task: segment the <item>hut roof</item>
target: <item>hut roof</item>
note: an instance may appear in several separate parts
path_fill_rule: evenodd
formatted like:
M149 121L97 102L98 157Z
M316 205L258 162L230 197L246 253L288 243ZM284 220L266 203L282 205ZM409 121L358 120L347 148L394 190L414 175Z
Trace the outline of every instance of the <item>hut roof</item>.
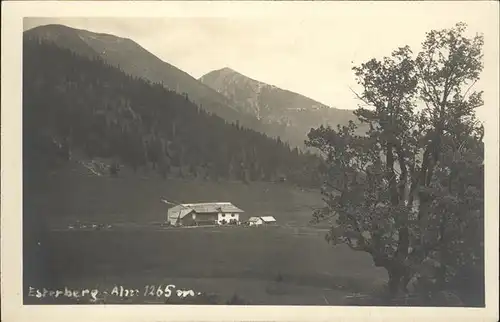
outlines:
M276 219L272 216L261 216L260 218L265 222L267 223L272 222L276 222Z
M169 209L168 213L175 217L182 218L193 211L198 214L209 213L243 213L244 211L229 202L212 202L210 203L191 203L181 204L173 207Z

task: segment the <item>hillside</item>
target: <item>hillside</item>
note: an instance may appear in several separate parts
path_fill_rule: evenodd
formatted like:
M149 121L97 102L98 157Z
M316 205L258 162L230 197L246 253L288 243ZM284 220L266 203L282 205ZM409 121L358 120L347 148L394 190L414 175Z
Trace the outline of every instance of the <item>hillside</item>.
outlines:
M330 125L335 127L339 124L344 125L351 120L357 120L352 111L329 107L305 96L252 79L229 68L222 69L213 71L201 77L200 81L228 98L240 112L254 116L265 123L279 123L286 127L287 138L293 138L299 144L303 141L311 128L316 128L320 125Z
M61 25L44 25L23 32L26 39L39 39L52 42L85 57L92 59L98 57L111 66L117 67L129 75L142 78L154 83L161 84L171 90L184 95L208 112L216 114L229 122L237 122L243 126L275 137L284 135L281 127L274 124L264 124L252 115L242 113L233 107L233 103L225 97L174 66L163 61L142 47L131 39L118 37L110 34L95 33L84 30L76 29Z
M109 174L117 176L121 167L126 166L138 171L143 168L151 169L165 178L172 174L182 177L201 178L209 180L232 179L248 182L253 181L276 181L284 176L294 183L308 186L320 184L317 169L321 160L315 156L302 153L279 140L274 140L260 133L231 124L216 116L208 114L187 98L165 88L159 84L153 84L142 79L132 77L98 59L91 60L50 43L38 42L26 39L24 43L23 128L25 170L29 177L32 172L44 172L47 167L57 166L56 162L63 162L77 157L79 153L88 158L102 157L109 160Z
M294 146L302 147L310 128L317 128L320 124L343 125L353 118L352 111L331 108L304 96L253 80L227 68L209 73L198 80L174 66L160 59L132 40L108 34L98 33L53 24L38 27L25 31L23 36L28 39L39 39L49 41L90 59L98 58L132 76L142 78L154 83L161 84L171 90L189 97L189 99L208 112L216 114L225 120L265 134L274 138L279 137Z

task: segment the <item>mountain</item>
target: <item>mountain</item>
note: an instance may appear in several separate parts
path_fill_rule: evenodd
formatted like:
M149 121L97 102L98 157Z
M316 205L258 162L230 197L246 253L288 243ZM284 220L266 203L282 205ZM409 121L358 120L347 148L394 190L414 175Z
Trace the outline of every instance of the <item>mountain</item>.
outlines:
M209 72L198 80L215 90L229 99L240 112L254 116L265 123L278 123L286 126L287 137L293 137L296 141L300 138L304 139L311 128L315 128L322 124L334 126L347 124L351 120L357 120L351 110L345 110L329 107L308 97L255 80L226 67L222 69Z
M50 42L24 38L23 51L23 178L33 183L49 169L54 171L70 161L78 161L93 174L117 176L126 169L156 173L164 178L171 176L211 180L274 181L286 178L293 183L305 186L314 186L319 184L318 166L322 163L319 157L292 149L279 139L272 139L261 133L232 124L215 115L207 113L184 96L138 77L131 76L100 58L88 58Z
M207 111L215 114L230 122L237 122L241 125L264 133L279 135L280 133L273 130L272 126L265 126L252 115L242 113L233 107L231 102L225 97L178 68L163 61L142 47L131 39L118 37L114 35L90 32L86 30L72 28L62 25L52 24L33 28L24 32L24 38L31 39L41 39L53 42L61 47L69 49L78 54L91 59L99 58L112 66L119 68L127 74L161 84L171 90L188 96L189 99Z
M301 95L280 89L251 79L226 68L203 76L200 81L174 66L163 61L130 39L68 27L63 25L52 24L33 28L24 32L24 39L40 39L52 42L90 59L98 58L132 76L139 77L154 83L158 83L173 91L186 95L192 101L206 111L222 117L226 121L263 133L270 137L280 138L294 146L302 147L310 129L321 124L346 124L353 114L349 111L328 108L324 105Z

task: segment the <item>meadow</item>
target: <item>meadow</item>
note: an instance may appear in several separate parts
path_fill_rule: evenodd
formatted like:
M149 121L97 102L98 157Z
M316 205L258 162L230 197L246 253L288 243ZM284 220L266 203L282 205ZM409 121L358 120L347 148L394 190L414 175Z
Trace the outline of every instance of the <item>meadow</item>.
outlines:
M94 287L110 289L115 285L142 289L146 285L163 285L172 284L206 293L212 293L227 299L235 294L254 304L326 304L321 295L332 297L326 303L341 304L342 297L354 292L366 292L385 279L385 273L373 267L370 258L341 246L335 247L329 246L322 238L323 231L277 227L256 228L228 227L223 228L169 229L138 229L107 231L55 231L50 233L41 246L46 252L45 261L53 286Z
M25 190L24 206L27 210L24 215L42 216L48 225L65 225L76 220L121 223L144 223L165 221L169 206L161 202L162 197L175 203L185 203L223 201L230 202L245 211L241 218L245 220L252 216L273 215L281 224L304 226L308 224L313 210L323 205L319 190L305 189L283 183L255 182L248 184L235 181L214 182L201 179L185 178L161 178L152 171L133 173L127 169L123 169L118 177L102 176L94 176L77 164L69 163L66 168L50 175L42 180L37 180L36 185L30 185L31 190Z
M114 178L65 174L61 176L53 176L46 189L30 193L30 198L25 198L25 217L39 229L25 238L25 303L39 303L36 298L26 298L27 286L52 288L60 287L112 289L116 285L143 290L146 285L165 285L170 284L216 296L220 304L235 295L249 304L274 305L342 305L345 297L353 293L370 291L386 281L386 271L374 267L371 258L366 254L352 251L346 247L328 245L324 239L325 229L307 226L313 208L322 205L319 193L277 183L220 183L175 179L166 180L125 177ZM166 207L159 201L160 197L186 202L221 200L233 202L246 211L245 216L274 215L279 224L273 227L162 228L151 224L165 219ZM75 220L114 223L112 230L82 231L65 229L65 225ZM165 303L163 298L140 298L137 303ZM111 299L106 303L129 303L132 299Z

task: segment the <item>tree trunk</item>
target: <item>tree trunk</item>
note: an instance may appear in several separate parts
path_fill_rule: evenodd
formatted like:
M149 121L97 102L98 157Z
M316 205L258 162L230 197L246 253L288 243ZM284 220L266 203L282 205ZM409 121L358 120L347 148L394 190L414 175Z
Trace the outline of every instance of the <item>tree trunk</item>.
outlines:
M407 289L407 285L409 281L407 269L403 266L398 264L394 264L387 268L388 273L389 277L388 286L391 297L395 297L399 294L406 293Z
M373 260L376 267L383 267L387 270L389 277L388 285L390 297L395 298L398 294L407 292L407 286L411 278L409 268L407 267L401 262L394 258L390 258L372 253Z
M397 270L389 270L389 279L388 283L389 291L391 296L395 296L399 293L402 276L401 272Z
M399 202L398 190L397 190L395 173L394 172L394 160L393 145L390 143L386 143L386 178L388 182L389 186L391 205L397 206Z

